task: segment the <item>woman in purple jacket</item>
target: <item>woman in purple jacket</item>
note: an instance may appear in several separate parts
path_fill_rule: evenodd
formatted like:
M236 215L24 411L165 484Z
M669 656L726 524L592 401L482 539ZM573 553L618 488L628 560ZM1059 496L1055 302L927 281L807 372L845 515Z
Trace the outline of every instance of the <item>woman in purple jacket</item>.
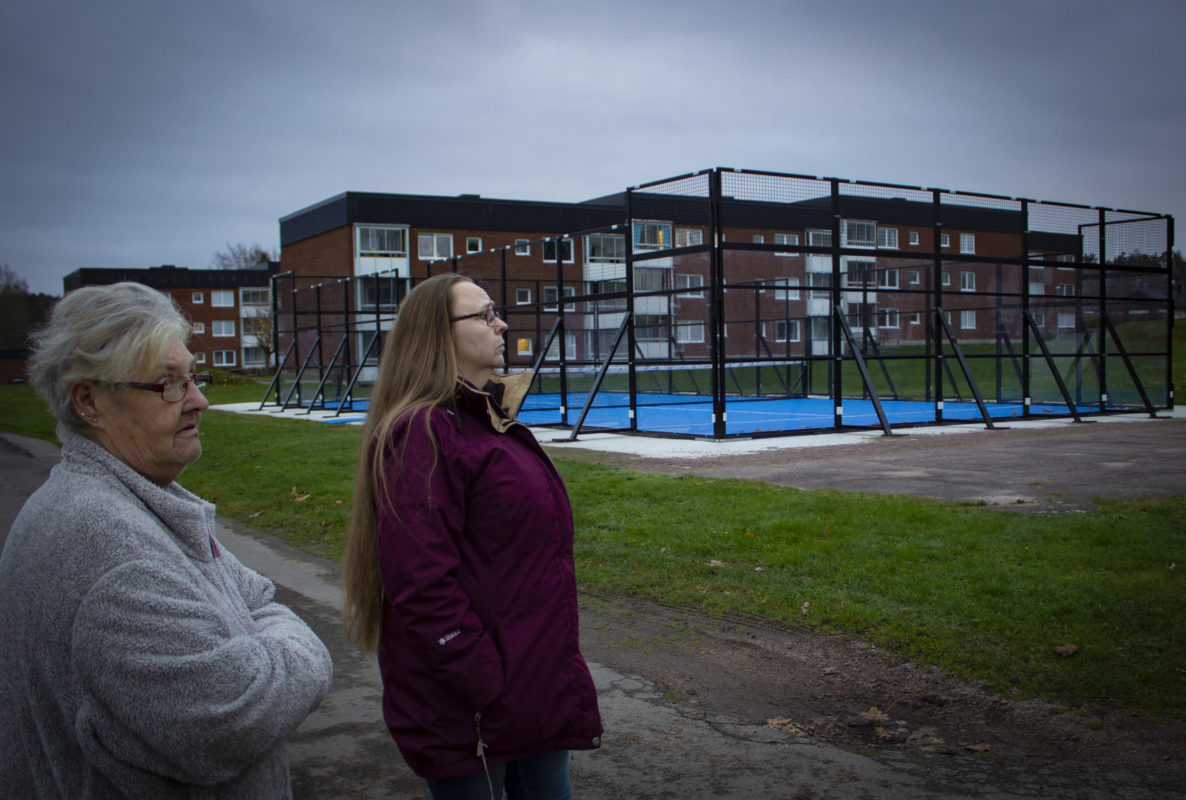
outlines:
M486 292L469 278L447 273L422 282L405 299L384 348L363 436L350 537L346 554L346 625L363 648L377 648L384 689L382 713L409 767L427 780L433 799L502 797L559 800L570 797L568 750L598 748L602 731L594 685L579 648L572 515L562 478L526 427L512 420L485 387L503 363L505 325Z

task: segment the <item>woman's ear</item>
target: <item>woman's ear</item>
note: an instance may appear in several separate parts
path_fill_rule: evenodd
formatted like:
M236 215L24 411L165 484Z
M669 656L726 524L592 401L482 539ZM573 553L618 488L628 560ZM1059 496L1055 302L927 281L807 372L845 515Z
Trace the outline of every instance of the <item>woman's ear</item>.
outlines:
M94 383L87 380L77 382L71 386L70 393L73 407L76 414L87 424L93 426L98 426L100 417Z

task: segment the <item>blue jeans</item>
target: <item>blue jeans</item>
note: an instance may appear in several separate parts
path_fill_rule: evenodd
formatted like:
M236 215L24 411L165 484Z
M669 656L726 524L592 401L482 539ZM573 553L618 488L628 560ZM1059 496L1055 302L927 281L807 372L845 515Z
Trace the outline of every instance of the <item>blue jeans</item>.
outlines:
M569 773L569 751L563 750L550 752L491 767L488 772L481 770L465 777L441 783L427 782L433 800L502 800L505 787L507 800L571 800L571 787Z

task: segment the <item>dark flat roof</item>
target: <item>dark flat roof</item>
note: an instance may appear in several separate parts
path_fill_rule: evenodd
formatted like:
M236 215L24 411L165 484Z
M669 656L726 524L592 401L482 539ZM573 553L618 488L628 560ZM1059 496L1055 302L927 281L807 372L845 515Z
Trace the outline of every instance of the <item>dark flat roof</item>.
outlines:
M81 268L63 277L64 292L68 292L86 285L107 285L125 281L134 281L158 289L207 289L270 286L270 276L279 268L279 262L272 262L267 268L235 270L229 269L195 269L167 265L145 268Z

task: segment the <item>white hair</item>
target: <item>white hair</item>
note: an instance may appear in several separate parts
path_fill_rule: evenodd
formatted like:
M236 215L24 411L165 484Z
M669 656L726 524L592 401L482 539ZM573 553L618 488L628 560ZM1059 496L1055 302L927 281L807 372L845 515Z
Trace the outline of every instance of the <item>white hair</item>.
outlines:
M80 380L119 382L144 378L142 372L163 358L175 342L187 343L192 328L169 296L137 282L123 282L110 285L83 287L72 292L56 303L46 324L31 336L32 348L28 371L32 385L49 406L51 413L67 427L80 431L82 424L73 407L70 389Z

